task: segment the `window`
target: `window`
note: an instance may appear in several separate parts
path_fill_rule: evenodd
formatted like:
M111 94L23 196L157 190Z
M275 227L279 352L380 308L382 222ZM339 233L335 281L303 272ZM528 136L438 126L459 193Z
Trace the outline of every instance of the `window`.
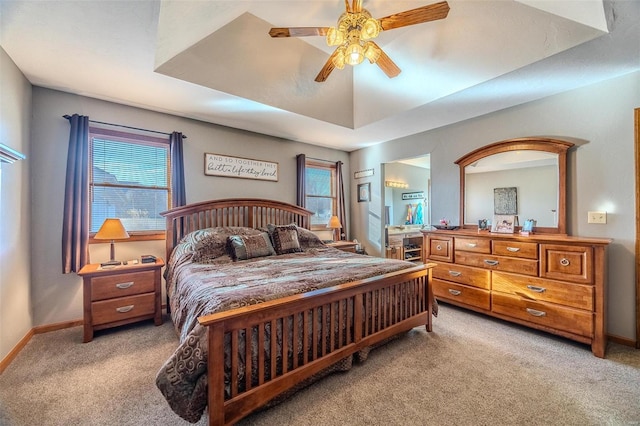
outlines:
M106 218L119 218L130 235L143 235L164 234L165 220L159 213L170 208L170 162L169 139L165 139L102 129L90 128L90 235L95 234Z
M314 212L314 214L311 219L311 229L315 230L326 229L326 226L331 216L336 214L337 203L336 176L336 169L335 164L322 164L310 161L307 161L305 171L306 208Z

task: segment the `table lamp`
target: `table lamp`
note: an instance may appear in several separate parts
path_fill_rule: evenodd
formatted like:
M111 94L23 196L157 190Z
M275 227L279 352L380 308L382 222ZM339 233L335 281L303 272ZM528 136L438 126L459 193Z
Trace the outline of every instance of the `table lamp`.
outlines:
M94 239L99 240L111 240L110 255L110 261L101 264L101 266L116 266L121 264L121 261L115 261L115 253L114 240L125 239L130 237L119 218L107 218L102 225L97 233L95 234Z
M339 231L342 227L340 221L338 217L334 215L330 219L327 225L328 230L329 229L333 229L334 235L333 234L334 240L335 241L336 241L340 240Z

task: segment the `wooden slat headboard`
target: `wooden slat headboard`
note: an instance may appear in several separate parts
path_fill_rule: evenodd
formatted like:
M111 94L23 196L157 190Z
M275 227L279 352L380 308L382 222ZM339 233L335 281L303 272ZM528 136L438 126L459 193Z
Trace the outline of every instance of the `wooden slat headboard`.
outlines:
M244 198L235 198L231 199L223 199L201 202L174 208L159 214L166 218L166 259L168 260L175 245L187 234L193 231L210 227L227 226L235 226L256 228L265 227L269 224L282 225L294 223L300 227L310 229L310 218L313 212L292 204L273 200Z

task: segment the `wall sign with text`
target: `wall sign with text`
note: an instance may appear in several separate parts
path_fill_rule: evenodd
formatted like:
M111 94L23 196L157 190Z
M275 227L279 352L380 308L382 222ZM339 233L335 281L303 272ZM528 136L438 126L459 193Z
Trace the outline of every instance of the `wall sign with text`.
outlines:
M204 168L205 175L241 178L250 179L274 181L278 181L278 163L274 162L237 157L228 156L211 153L205 153L204 162Z

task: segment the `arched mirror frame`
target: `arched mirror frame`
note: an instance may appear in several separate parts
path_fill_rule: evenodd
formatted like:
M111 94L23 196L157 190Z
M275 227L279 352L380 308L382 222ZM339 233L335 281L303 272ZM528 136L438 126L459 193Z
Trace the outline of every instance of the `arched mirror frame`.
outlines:
M475 150L458 159L455 163L459 165L460 169L460 218L461 228L477 228L477 225L471 225L465 224L465 167L491 155L518 150L526 150L541 151L558 154L558 199L557 214L558 222L557 227L537 227L535 232L548 233L566 234L566 208L567 152L574 144L570 142L556 139L544 138L520 138L515 139L506 140L491 144Z

